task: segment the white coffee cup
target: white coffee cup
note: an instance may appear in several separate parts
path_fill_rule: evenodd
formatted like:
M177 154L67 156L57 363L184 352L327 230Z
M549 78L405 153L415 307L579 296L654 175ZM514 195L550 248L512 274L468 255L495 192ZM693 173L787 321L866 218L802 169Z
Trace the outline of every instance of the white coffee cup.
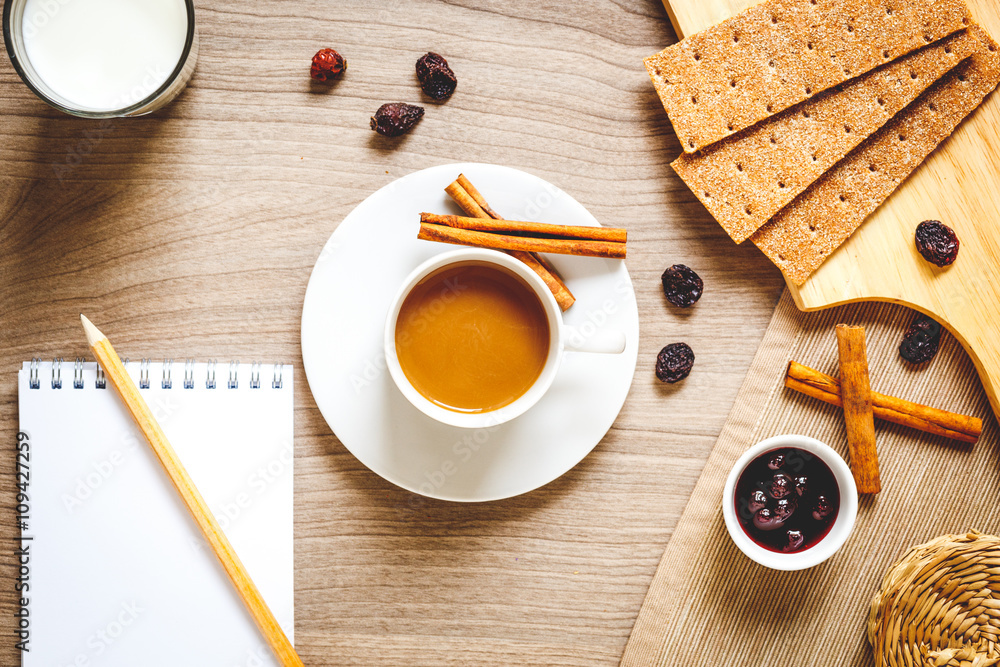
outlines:
M412 271L403 282L388 311L384 333L384 344L387 367L396 385L409 402L426 415L444 424L467 428L484 428L504 423L522 414L535 405L551 386L556 376L563 351L615 354L624 352L626 341L622 331L599 331L596 335L586 336L563 322L562 311L551 292L539 276L523 263L504 253L488 249L464 248L435 255ZM450 265L472 263L492 265L509 272L522 279L534 291L543 307L548 321L550 336L548 354L541 373L532 386L516 400L496 410L472 413L457 412L443 407L427 399L414 388L401 368L396 351L395 337L397 321L402 304L413 288L429 275Z
M745 555L763 566L778 570L800 570L814 566L826 560L839 550L850 536L855 523L858 507L857 487L849 466L837 452L827 445L813 438L800 435L788 434L774 437L760 442L747 450L732 467L724 487L722 504L723 516L728 531L734 542ZM754 542L742 527L736 514L735 490L741 475L751 462L766 452L786 448L797 448L817 456L833 473L840 495L840 503L836 519L827 534L814 545L804 550L790 553L780 553L768 550Z

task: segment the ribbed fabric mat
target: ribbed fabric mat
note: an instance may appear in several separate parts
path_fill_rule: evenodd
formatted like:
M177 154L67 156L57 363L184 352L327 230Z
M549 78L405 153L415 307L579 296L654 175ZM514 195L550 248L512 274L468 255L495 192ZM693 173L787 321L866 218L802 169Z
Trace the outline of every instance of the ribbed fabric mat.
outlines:
M898 357L897 344L917 313L892 304L860 303L812 313L799 312L785 290L728 419L659 564L625 650L621 665L748 666L834 666L875 664L864 632L870 602L887 568L909 547L944 533L961 533L971 528L996 533L1000 516L1000 462L996 452L997 424L971 360L953 337L945 333L938 356L924 368L911 368ZM733 463L752 444L777 434L798 433L822 440L847 457L842 410L783 388L786 363L793 359L831 375L839 376L835 324L863 325L866 329L872 389L941 408L983 417L985 434L974 447L876 420L877 440L883 491L875 497L862 496L855 530L845 546L827 562L803 572L777 572L758 566L735 547L725 529L720 506L724 482Z

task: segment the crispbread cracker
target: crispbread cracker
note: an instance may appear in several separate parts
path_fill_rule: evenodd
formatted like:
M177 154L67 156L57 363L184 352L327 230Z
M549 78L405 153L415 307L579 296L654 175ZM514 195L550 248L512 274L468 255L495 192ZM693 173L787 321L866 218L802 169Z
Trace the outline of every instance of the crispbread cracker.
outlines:
M984 30L976 26L969 29L984 42L981 50L964 61L780 212L750 238L795 284L801 285L857 228L983 100L1000 82L1000 50Z
M945 73L982 46L980 40L965 29L936 43L918 50L783 112L695 154L682 154L671 166L736 242L742 242L852 150L915 99Z
M646 67L685 152L694 152L842 82L956 32L972 22L963 0L767 0L718 25L687 38L644 60Z

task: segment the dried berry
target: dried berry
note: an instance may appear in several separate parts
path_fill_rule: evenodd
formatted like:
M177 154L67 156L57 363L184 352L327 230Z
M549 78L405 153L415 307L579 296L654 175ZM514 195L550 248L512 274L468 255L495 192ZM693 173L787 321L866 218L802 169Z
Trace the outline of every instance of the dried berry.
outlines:
M404 103L386 103L379 108L371 119L371 129L386 137L396 137L408 132L420 119L424 114L424 108Z
M676 264L664 271L661 278L664 294L671 304L678 307L689 307L699 300L703 292L703 282L696 272L683 264Z
M919 223L915 233L915 243L917 249L926 260L939 267L949 266L956 260L959 250L960 243L955 233L951 228L936 220L930 220Z
M442 100L450 96L454 91L457 85L457 79L444 57L436 53L429 52L416 61L416 73L423 91L434 100Z
M772 455L768 461L767 466L772 470L778 470L784 466L786 461L786 457L784 453L780 452Z
M347 67L347 61L336 51L329 48L325 48L318 51L313 58L310 73L311 78L317 81L324 82L330 79L335 79L339 77Z
M663 382L670 383L675 383L687 377L691 372L695 358L693 351L686 343L674 343L663 348L658 355L655 370L657 378Z
M914 321L905 334L899 348L899 354L905 360L915 364L919 364L930 360L937 354L942 330L941 325L931 318L921 315Z

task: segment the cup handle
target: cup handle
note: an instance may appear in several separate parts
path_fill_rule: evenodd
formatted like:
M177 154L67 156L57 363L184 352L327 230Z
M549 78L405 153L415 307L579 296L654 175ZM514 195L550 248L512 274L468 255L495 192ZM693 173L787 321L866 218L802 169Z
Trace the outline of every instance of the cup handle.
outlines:
M621 354L626 348L626 337L622 331L614 330L599 330L589 336L582 333L579 329L563 324L563 332L564 348L568 351L607 354Z

